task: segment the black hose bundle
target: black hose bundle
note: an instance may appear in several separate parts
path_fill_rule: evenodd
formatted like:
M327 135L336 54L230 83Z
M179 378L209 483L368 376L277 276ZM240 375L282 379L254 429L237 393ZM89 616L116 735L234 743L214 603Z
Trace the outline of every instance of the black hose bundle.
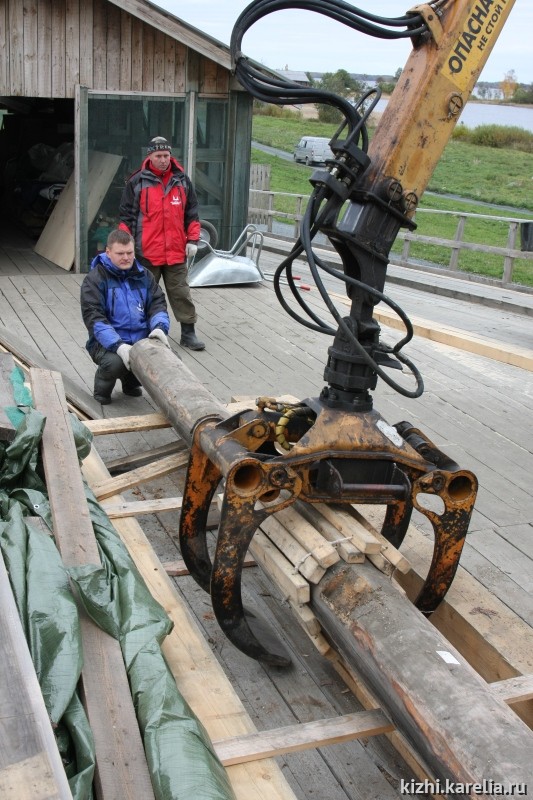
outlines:
M423 380L418 370L399 350L413 338L413 329L409 318L397 304L378 290L332 267L317 256L313 251L312 242L326 218L331 219L331 191L317 180L301 224L301 233L290 254L278 267L274 276L274 286L278 300L287 313L299 322L310 329L334 336L337 330L317 316L300 294L292 273L292 264L298 256L305 252L315 283L326 306L337 324L352 343L364 362L389 385L404 396L414 398L423 394ZM230 49L236 77L252 96L263 102L281 105L292 105L306 103L322 103L334 106L342 113L344 120L331 142L336 142L342 132L344 152L355 146L366 154L369 141L366 123L381 94L380 88L370 90L354 104L342 97L315 87L304 87L291 81L276 77L252 65L241 51L242 39L247 30L258 20L275 11L290 9L300 9L319 13L363 33L388 40L421 36L427 32L427 27L421 14L410 13L394 18L382 17L365 11L340 0L255 0L239 15L232 32ZM408 367L416 381L416 388L411 392L389 377L357 339L336 309L328 294L320 277L319 268L356 289L366 292L386 304L398 314L407 329L405 335L393 348L380 342L379 352L391 354ZM293 295L311 322L301 316L289 306L282 295L280 279L284 275ZM330 171L338 167L347 172L346 159L342 157L328 163ZM437 0L431 4L435 12L449 0Z

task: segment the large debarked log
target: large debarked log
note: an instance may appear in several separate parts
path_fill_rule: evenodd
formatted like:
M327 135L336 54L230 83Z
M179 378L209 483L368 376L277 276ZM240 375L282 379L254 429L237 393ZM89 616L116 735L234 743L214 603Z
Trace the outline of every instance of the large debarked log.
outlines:
M311 606L327 637L346 662L361 674L398 729L407 737L435 777L443 781L484 785L476 794L491 793L491 782L507 787L511 784L533 785L533 733L504 702L493 697L486 684L464 659L430 623L394 586L387 578L368 564L346 564L341 562L329 569L312 591ZM133 346L131 353L132 370L181 437L190 445L194 426L206 418L225 419L229 413L174 353L157 342L142 340Z

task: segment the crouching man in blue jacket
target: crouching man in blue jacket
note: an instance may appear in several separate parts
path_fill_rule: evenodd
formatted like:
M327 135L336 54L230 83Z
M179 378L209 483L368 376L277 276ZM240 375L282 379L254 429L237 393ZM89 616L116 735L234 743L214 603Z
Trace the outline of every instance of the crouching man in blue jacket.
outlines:
M135 260L134 239L128 232L116 229L108 235L106 250L93 259L90 272L85 277L81 287L81 308L83 320L89 332L86 348L97 367L94 384L94 398L103 405L111 404L111 395L117 379L121 380L123 394L137 398L142 395L141 384L130 370L129 353L132 345L143 338L156 338L169 347L167 336L170 323L164 294L150 273Z

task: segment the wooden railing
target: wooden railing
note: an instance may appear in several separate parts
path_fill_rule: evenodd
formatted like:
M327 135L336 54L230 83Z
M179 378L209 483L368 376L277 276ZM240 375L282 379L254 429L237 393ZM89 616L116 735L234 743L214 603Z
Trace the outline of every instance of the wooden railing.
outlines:
M420 266L420 259L412 254L412 242L449 249L449 257L447 263L442 263L442 258L434 262L423 262L430 266L453 271L459 276L466 273L459 269L459 258L462 251L481 252L496 256L501 256L501 275L492 279L503 285L520 282L514 274L516 261L523 263L533 261L533 251L522 251L517 245L519 237L520 225L528 223L533 224L533 220L520 218L478 214L459 211L448 211L429 209L419 209L416 215L435 214L458 218L454 238L442 238L401 230L396 238L395 249L403 241L402 249L391 254L395 264L408 267ZM274 220L288 224L287 233L295 238L299 235L300 224L304 214L308 196L303 195L252 189L250 193L249 212L248 222L264 227L267 232L273 232ZM487 245L481 242L472 242L464 240L466 220L470 218L477 220L489 220L496 224L507 225L506 242L504 246ZM294 210L286 211L292 205ZM533 265L530 271L533 279Z

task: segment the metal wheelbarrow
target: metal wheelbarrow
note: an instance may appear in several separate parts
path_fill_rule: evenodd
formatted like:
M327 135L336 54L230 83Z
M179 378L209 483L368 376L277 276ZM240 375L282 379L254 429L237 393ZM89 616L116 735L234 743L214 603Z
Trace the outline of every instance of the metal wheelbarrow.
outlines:
M198 260L192 259L188 266L188 282L191 287L199 287L256 283L264 280L264 275L259 265L259 258L261 254L263 243L263 234L253 225L248 225L243 231L230 251L215 250L207 241L203 246L203 250L207 249L208 253Z

